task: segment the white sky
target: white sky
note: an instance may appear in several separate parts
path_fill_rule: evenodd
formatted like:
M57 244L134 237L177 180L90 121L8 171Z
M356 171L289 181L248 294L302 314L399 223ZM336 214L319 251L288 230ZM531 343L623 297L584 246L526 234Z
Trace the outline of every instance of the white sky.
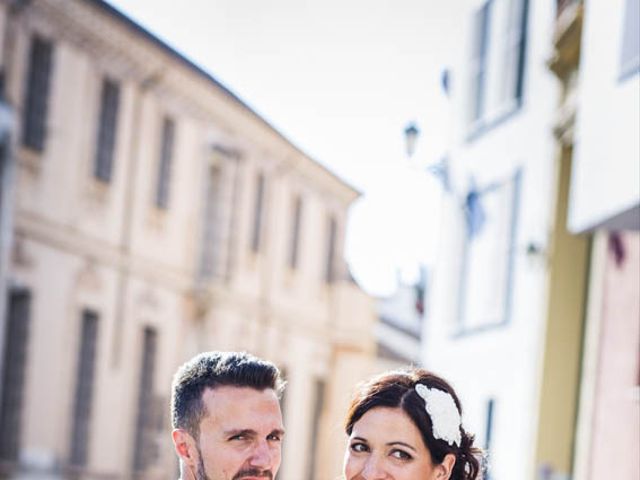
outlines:
M454 28L452 1L423 0L108 0L115 6L212 74L308 154L364 193L352 207L347 232L346 257L355 278L366 291L375 295L393 292L399 268L409 280L420 263L431 263L436 247L440 191L438 183L421 168L409 166L406 157L403 131L408 122L417 120L421 133L414 163L424 165L438 159L445 149L447 125L447 106L440 89L440 74L446 63L446 40Z

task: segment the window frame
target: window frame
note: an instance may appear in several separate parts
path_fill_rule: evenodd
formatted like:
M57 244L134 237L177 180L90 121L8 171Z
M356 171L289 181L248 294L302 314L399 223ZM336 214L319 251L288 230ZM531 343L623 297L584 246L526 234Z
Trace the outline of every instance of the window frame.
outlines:
M508 221L509 232L506 265L505 286L501 318L496 321L485 321L474 323L471 327L465 322L467 305L467 293L470 288L468 271L469 267L469 249L472 239L466 233L463 246L459 288L456 321L453 337L459 337L474 334L505 327L511 322L515 278L517 239L519 224L520 206L522 194L522 181L523 173L522 169L517 169L513 175L504 181L490 186L480 192L481 196L512 184L513 191L510 201L511 209Z

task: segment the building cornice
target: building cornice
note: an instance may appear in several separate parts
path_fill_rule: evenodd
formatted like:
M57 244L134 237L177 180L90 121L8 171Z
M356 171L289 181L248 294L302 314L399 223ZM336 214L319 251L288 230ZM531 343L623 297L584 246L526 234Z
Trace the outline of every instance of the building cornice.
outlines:
M193 109L199 110L200 116L216 120L216 124L224 128L229 122L225 120L229 117L242 116L250 122L236 122L246 128L247 124L271 140L279 151L278 158L290 164L293 169L311 172L315 182L323 177L323 184L347 204L356 199L361 193L306 153L227 87L209 73L120 11L103 0L52 0L48 2L34 2L30 7L53 17L65 27L60 30L62 34L83 49L92 48L102 52L109 51L122 62L130 76L140 83L153 79L155 83L170 90L171 94L183 97ZM255 138L254 132L237 136ZM224 105L224 111L220 111L221 101Z

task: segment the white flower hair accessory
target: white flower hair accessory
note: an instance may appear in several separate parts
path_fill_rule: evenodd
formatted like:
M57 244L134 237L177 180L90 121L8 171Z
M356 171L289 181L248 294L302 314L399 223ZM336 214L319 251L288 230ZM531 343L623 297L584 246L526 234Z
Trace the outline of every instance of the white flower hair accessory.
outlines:
M425 402L425 408L431 419L433 428L433 434L434 438L443 440L450 445L461 446L461 417L452 396L448 393L438 389L433 388L429 388L422 384L418 383L414 387L418 394Z

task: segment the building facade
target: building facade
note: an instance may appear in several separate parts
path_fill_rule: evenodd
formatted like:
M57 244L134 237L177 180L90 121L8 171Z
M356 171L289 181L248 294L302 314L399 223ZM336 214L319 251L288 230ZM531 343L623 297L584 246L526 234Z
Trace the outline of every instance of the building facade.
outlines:
M579 69L574 77L575 133L568 225L572 232L591 237L590 266L587 282L589 297L586 304L585 329L573 465L573 479L594 480L600 478L640 478L640 137L640 2L636 0L620 0L610 1L586 0L567 10L567 19L581 27ZM615 456L621 460L613 463L609 460Z
M396 290L390 295L377 299L377 313L379 321L376 326L377 356L377 370L382 371L421 365L421 334L425 302L428 297L427 293L427 269L423 267L420 270L420 276L416 281L408 283L402 279L399 273Z
M448 377L461 396L466 424L476 435L476 444L487 451L487 477L494 480L537 479L540 466L536 447L543 437L548 440L573 429L561 423L547 433L539 430L540 419L549 414L542 407L542 391L549 309L570 312L571 318L579 318L580 295L572 296L570 302L552 307L548 295L570 275L564 269L572 267L571 261L563 262L559 241L562 210L555 157L556 147L552 131L554 114L560 92L556 80L545 64L552 50L551 32L555 21L554 3L519 0L459 1L455 13L459 20L457 30L452 32L448 70L452 139L447 159L449 192L444 195L440 248L433 276L431 307L424 323L423 359L426 367ZM577 383L576 358L558 367L558 374ZM573 349L574 324L562 321L559 328L570 342L557 348Z
M342 256L347 209L358 193L304 154L220 83L112 7L99 0L50 0L39 2L1 2L5 99L15 112L14 186L12 244L6 273L1 428L14 433L0 439L0 470L5 478L64 478L71 474L85 478L176 478L177 462L171 445L168 409L171 376L179 364L201 350L243 349L275 361L290 381L283 402L287 436L295 440L295 456L286 441L280 478L288 480L333 478L339 473L345 438L339 427L353 383L370 373L375 355L373 302L350 279Z
M638 0L531 2L524 0L465 1L452 70L453 141L449 167L452 192L445 203L442 248L435 274L433 310L427 318L423 351L426 366L449 376L462 395L467 422L488 454L486 477L491 479L582 480L601 478L637 478L640 462L639 399L640 277L640 159L639 6Z

